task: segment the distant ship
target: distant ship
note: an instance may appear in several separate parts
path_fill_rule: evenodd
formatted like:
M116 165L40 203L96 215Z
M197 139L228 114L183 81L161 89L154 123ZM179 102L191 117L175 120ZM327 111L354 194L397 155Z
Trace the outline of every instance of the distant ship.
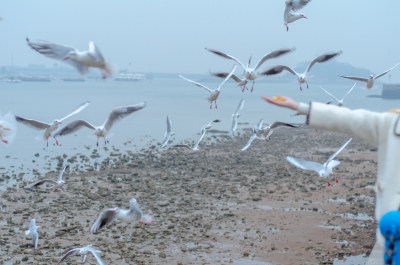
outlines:
M146 78L145 74L141 74L137 73L136 74L132 73L118 73L113 80L116 81L123 81L134 82L146 80Z
M400 97L400 84L383 84L382 91L382 95L381 97L385 99L399 99Z
M68 77L60 79L66 82L85 82L86 80L85 78L79 77Z
M30 81L37 82L50 82L52 79L48 77L38 76L21 75L17 78L22 81L27 81L32 82Z

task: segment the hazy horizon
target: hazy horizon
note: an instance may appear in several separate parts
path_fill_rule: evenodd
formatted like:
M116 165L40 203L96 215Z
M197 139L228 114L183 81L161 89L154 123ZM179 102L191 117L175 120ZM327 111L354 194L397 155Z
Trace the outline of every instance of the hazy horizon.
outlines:
M62 63L45 57L30 49L26 44L25 38L28 37L32 40L45 40L74 47L80 50L86 50L91 39L97 44L106 59L117 69L127 69L138 72L150 72L177 73L181 72L200 73L230 69L233 62L214 55L206 51L205 47L217 49L229 53L245 63L251 55L254 63L266 53L276 49L296 47L296 51L277 59L266 62L264 68L277 64L286 64L293 67L303 62L310 61L317 56L328 51L344 51L336 60L360 68L368 69L374 74L381 73L400 61L396 17L400 2L392 0L382 2L331 0L319 1L313 0L301 11L309 18L290 23L288 33L282 25L283 21L284 1L264 1L258 0L242 2L222 0L217 2L208 0L184 2L175 0L165 1L112 1L60 1L42 0L31 2L18 0L0 2L1 14L0 30L7 37L5 41L0 43L0 65L26 66L30 64L42 64L48 66ZM400 82L400 67L392 71L391 78L393 82Z

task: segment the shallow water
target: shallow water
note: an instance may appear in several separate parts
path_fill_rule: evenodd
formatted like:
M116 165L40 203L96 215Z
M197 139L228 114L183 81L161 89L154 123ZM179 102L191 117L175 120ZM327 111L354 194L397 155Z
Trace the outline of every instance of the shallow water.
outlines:
M364 264L368 261L368 257L364 256L366 255L360 254L362 255L351 256L345 257L341 260L340 260L336 258L333 260L333 264L336 265L360 265Z

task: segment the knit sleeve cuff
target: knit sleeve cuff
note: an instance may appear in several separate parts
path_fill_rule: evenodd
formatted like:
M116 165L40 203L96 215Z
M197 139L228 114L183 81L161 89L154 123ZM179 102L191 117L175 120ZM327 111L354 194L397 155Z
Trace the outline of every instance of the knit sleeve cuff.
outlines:
M299 103L298 112L298 114L303 115L307 115L306 122L307 126L309 124L309 120L311 108L311 101L309 104L303 103Z

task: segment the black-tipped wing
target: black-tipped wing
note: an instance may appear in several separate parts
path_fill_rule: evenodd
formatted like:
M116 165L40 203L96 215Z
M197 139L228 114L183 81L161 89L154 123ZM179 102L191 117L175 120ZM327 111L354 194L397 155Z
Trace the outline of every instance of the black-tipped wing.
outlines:
M357 77L351 76L347 76L339 75L340 77L353 80L357 81L366 82L366 83L368 82L368 78Z
M108 131L110 130L112 126L116 121L121 119L133 113L144 108L145 107L147 103L145 102L143 102L136 105L121 107L114 109L109 115L107 120L104 125L105 130Z
M278 74L285 70L291 73L292 74L297 76L297 73L291 68L287 66L283 65L277 65L261 73L261 75L273 75Z
M192 80L186 78L181 75L178 76L185 80L199 87L201 87L205 89L209 92L211 93L212 91L213 90L199 83Z
M288 127L297 128L297 126L287 123L281 122L274 122L271 126L270 128L273 129L278 128L276 127L284 126Z
M339 52L327 53L321 55L316 58L311 62L307 68L306 72L309 72L314 64L317 63L322 63L327 61L341 54L342 53L340 50Z
M53 135L55 136L53 137L66 135L74 132L83 127L86 127L93 130L96 130L96 127L89 123L84 120L76 120L69 123L65 126L59 130Z
M118 209L119 208L112 208L114 209L110 209L106 210L100 214L98 218L92 226L90 230L91 233L97 233L99 229L113 221L115 219Z
M221 78L225 78L230 74L227 72L215 72L217 73L210 72L211 75ZM245 80L240 79L240 78L233 74L231 76L231 80L232 79L237 83L239 83Z
M238 63L239 64L245 69L247 68L243 63L236 58L228 54L212 49L205 48L206 50L211 52L224 58L232 60Z
M54 184L52 185L57 185L57 182L53 180L49 179L43 179L45 180L41 180L31 185L33 186L30 187L36 187L41 185L45 183Z
M59 261L56 265L60 264L70 255L76 252L81 250L83 248L74 248L69 250L68 250Z
M291 10L296 11L302 8L310 2L312 0L286 0L285 5L286 3L286 8L290 9Z
M74 48L58 44L52 43L45 41L31 42L28 37L27 39L26 37L27 45L37 52L46 56L53 59L62 60L66 57L68 53L72 51L76 51L76 49Z
M276 50L272 52L268 53L261 58L254 69L256 70L266 61L270 59L276 58L285 54L289 52L294 51L294 48L290 49L284 49Z
M17 116L15 116L16 121L24 124L33 128L42 130L47 128L50 127L50 124L49 124L39 121L31 119L27 119Z

